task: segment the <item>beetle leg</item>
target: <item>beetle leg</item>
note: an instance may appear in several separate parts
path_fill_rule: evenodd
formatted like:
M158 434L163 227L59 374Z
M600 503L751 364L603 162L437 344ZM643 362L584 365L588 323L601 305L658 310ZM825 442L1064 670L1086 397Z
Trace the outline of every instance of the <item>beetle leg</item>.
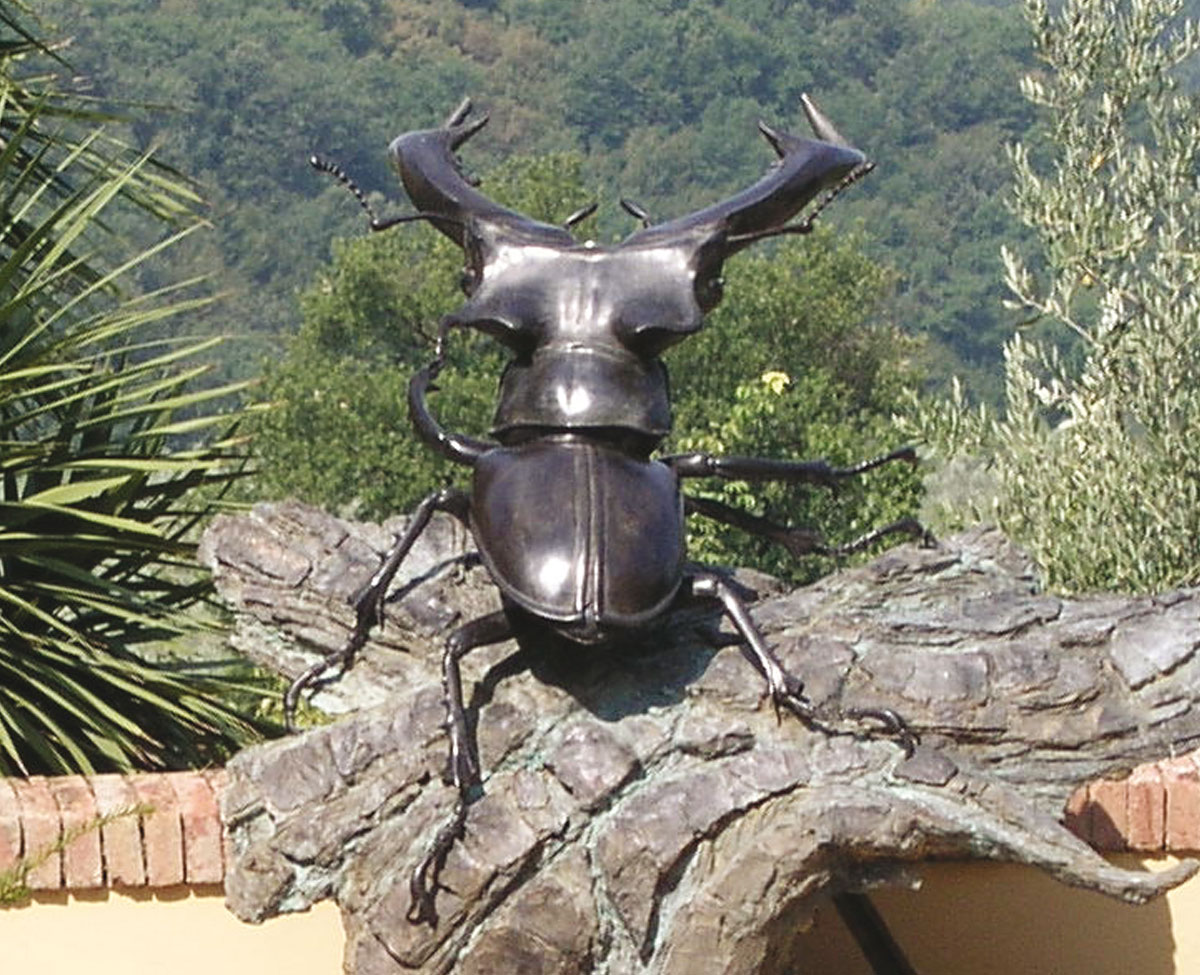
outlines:
M683 454L664 457L659 460L672 468L679 477L717 477L727 479L751 481L780 481L814 484L827 487L835 487L842 481L896 461L917 462L915 448L907 446L849 467L833 467L823 460L809 461L795 461L739 456L721 456L702 453Z
M803 682L783 669L753 620L745 604L724 579L713 573L698 571L690 577L692 595L698 597L718 600L743 639L744 653L766 680L776 712L782 705L808 723L815 719L815 711L811 703L803 696Z
M463 625L453 632L446 642L442 663L444 688L451 747L450 766L453 782L464 795L480 783L480 771L467 721L461 681L460 660L472 650L509 639L515 634L506 611L498 610Z
M427 394L435 388L434 382L440 370L443 351L444 331L438 335L438 359L414 373L410 380L408 392L408 403L409 415L414 431L423 442L453 462L470 466L487 450L493 448L495 444L447 431L438 422L430 410L426 400Z
M768 519L711 499L685 496L685 510L726 524L782 545L794 557L812 554L836 557L849 555L868 547L880 539L895 534L907 534L927 544L932 543L932 536L924 526L914 518L901 518L885 526L873 530L847 543L836 545L828 545L821 534L814 530L781 525Z
M745 604L724 579L712 572L698 571L689 576L692 596L718 600L743 640L743 652L766 680L777 716L783 707L810 726L831 734L843 732L830 717L821 714L804 694L802 681L787 671L778 660L752 618ZM884 735L895 739L907 755L912 755L918 740L900 715L891 709L856 709L847 710L833 717L878 722Z
M294 731L295 712L301 692L316 682L327 670L336 665L348 668L358 652L366 642L372 627L383 622L383 605L388 587L405 557L427 526L434 512L445 511L466 522L469 508L469 496L460 489L444 488L426 497L415 510L405 530L367 583L354 593L350 600L356 615L355 625L345 645L311 666L292 682L283 699L285 724L288 731Z
M936 541L932 533L917 518L905 517L868 532L849 542L830 547L828 553L834 556L843 556L853 554L870 546L880 539L895 534L908 534L926 547L936 546Z
M501 610L469 622L455 630L447 640L442 657L444 694L450 742L449 770L458 793L452 816L438 831L430 848L410 878L411 904L407 915L410 922L436 924L435 896L438 885L437 878L446 856L463 831L468 807L481 783L481 778L475 745L467 720L462 690L460 661L467 653L479 647L500 642L513 636L514 631L506 613Z

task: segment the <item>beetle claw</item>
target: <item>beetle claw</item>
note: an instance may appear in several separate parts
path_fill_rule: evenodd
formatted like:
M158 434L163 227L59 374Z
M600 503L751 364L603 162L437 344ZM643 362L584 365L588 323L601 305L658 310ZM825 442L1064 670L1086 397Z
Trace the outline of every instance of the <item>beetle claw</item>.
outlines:
M412 924L428 923L433 927L437 927L436 894L441 885L438 880L441 869L450 850L463 833L467 814L467 799L460 793L451 818L441 827L425 856L414 870L409 885L411 902L405 918Z
M845 717L858 721L876 721L882 726L882 734L895 740L907 757L911 757L919 743L919 737L910 727L907 721L891 708L872 708L860 709L856 708L845 711Z
M818 722L816 710L812 702L799 693L789 693L782 696L773 696L777 721L779 717L781 703L790 712L806 724L811 725Z
M808 727L828 735L850 734L860 736L877 734L895 741L908 757L912 756L919 741L919 737L904 718L891 708L852 708L834 715L822 714L814 704L803 694L800 682L788 675L789 681L795 683L779 693L772 689L771 698L777 722L781 720L781 710L785 709L798 718ZM878 729L865 729L861 727L866 721L878 725ZM854 730L846 727L846 721L857 722L861 726Z

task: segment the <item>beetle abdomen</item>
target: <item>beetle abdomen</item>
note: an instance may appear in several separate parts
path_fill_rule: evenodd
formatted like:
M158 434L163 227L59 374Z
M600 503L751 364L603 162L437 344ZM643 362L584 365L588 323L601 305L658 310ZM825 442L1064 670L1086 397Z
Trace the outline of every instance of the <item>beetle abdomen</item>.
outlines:
M567 438L553 438L487 451L476 463L471 525L483 558L501 591L519 606L545 619L600 627L637 625L659 614L673 598L680 583L683 558L683 510L676 477L666 465L634 458L606 445Z

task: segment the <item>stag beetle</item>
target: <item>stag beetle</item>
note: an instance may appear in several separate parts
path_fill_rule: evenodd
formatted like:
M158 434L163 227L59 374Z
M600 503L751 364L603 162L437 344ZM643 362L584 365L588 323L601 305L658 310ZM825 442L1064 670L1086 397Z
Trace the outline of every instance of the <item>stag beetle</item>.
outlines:
M459 794L454 819L443 828L412 878L412 921L435 921L433 898L439 866L463 827L467 804L482 782L464 708L460 660L473 649L546 627L577 644L603 645L646 627L677 605L693 600L715 600L729 616L775 705L830 731L838 721L868 719L910 751L913 739L902 719L889 710L848 711L834 717L817 713L798 680L780 665L734 588L718 573L685 565L685 512L700 513L780 542L793 553L853 551L890 532L922 533L919 523L906 518L844 546L828 547L810 532L787 528L709 500L684 497L680 479L703 477L800 482L829 486L892 461L916 459L908 447L846 469L824 463L690 454L650 458L672 427L664 350L697 331L722 296L721 267L732 254L765 237L807 232L828 199L871 169L864 155L848 143L806 97L802 103L816 139L798 138L760 123L760 130L779 158L768 174L744 192L689 215L654 226L634 204L622 203L644 225L618 245L577 242L569 229L593 208L582 211L561 227L538 222L490 201L462 174L455 151L487 122L466 101L438 128L402 134L389 150L416 213L379 221L358 189L337 166L314 157L312 164L335 175L355 193L377 231L410 220L425 220L461 247L467 259L462 282L467 301L441 321L435 359L411 378L407 402L414 430L426 444L474 473L471 492L446 487L425 498L375 574L352 599L357 621L346 646L296 678L284 698L289 725L300 693L334 663L349 664L380 617L389 582L435 511L448 512L468 527L484 563L502 594L503 609L460 626L446 641L442 661L450 746L450 770ZM513 353L502 376L490 442L443 430L425 400L443 366L447 334L461 327L481 330ZM822 192L826 195L804 222L787 223Z

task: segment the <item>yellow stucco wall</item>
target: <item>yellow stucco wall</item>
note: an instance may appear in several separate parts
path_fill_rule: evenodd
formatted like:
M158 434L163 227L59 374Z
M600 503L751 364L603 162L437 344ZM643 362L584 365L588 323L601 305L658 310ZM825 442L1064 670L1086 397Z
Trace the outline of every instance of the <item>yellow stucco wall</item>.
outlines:
M343 930L338 909L327 901L306 913L281 917L259 926L244 924L226 911L220 886L205 887L39 894L24 906L0 908L0 975L274 975L337 975L342 969Z
M881 890L872 895L874 902L919 975L1200 975L1200 878L1194 879L1159 900L1142 907L1129 906L1098 894L1066 887L1033 868L987 863L949 863L926 866L921 891ZM810 936L811 955L796 975L871 975L832 908L823 909ZM1157 869L1176 860L1143 861L1133 857L1115 857L1124 867Z
M1200 880L1194 880L1162 900L1142 908L1128 907L1096 894L1066 888L1033 869L1005 865L948 863L927 866L922 891L878 891L873 898L920 975L1200 975ZM0 909L0 975L234 975L337 975L341 970L343 935L338 910L327 901L308 913L275 919L259 926L244 925L225 911L218 887L135 893L119 891L41 895L25 906ZM832 909L825 909L805 941L808 961L795 975L871 975Z

